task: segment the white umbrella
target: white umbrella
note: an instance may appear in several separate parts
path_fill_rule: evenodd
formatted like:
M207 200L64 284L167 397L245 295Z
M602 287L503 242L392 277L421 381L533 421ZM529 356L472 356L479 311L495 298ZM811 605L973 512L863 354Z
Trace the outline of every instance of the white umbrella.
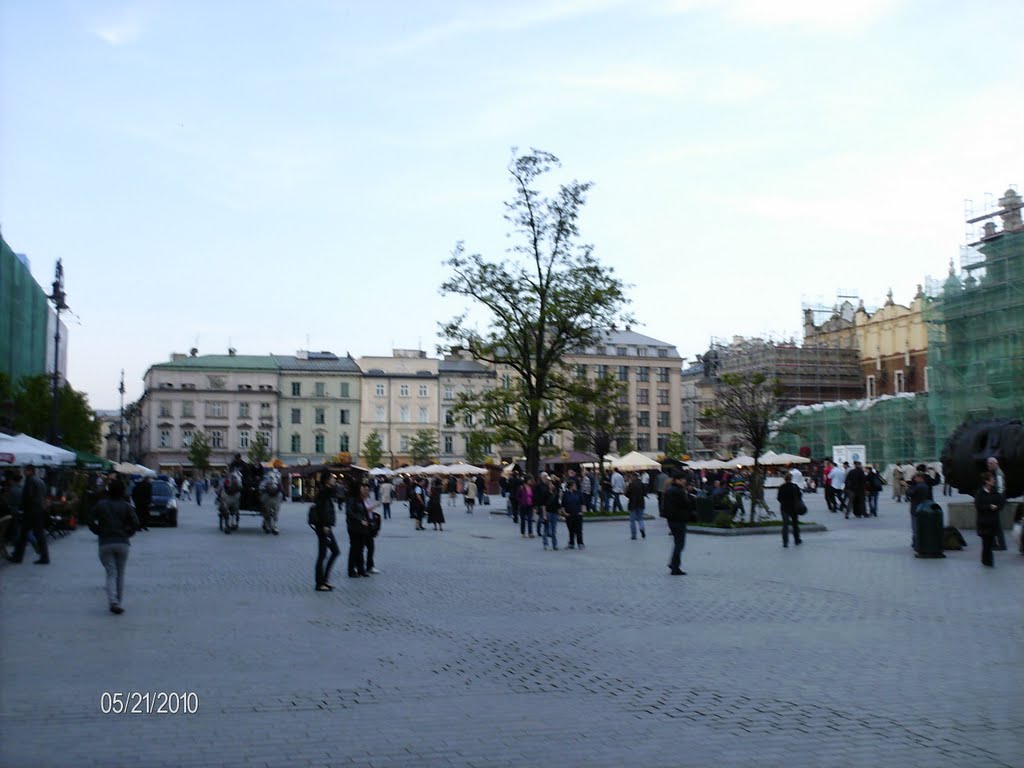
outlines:
M74 464L77 459L73 452L44 442L24 434L12 435L0 434L0 464L47 466Z
M661 468L661 464L655 460L648 457L638 451L633 451L611 462L611 466L615 469L627 471L652 470L656 470Z
M487 474L489 470L464 463L456 463L447 467L447 474L464 475L480 475Z
M416 473L423 475L443 475L448 474L447 468L444 465L438 464L431 465L418 468Z
M733 467L754 467L755 461L753 457L745 455L741 455L733 458L727 462L723 462L728 466Z
M802 456L787 453L777 454L774 463L782 465L791 464L803 464L810 463L810 459Z
M391 470L381 467L377 467L369 470L369 475L380 476L389 476L393 474Z

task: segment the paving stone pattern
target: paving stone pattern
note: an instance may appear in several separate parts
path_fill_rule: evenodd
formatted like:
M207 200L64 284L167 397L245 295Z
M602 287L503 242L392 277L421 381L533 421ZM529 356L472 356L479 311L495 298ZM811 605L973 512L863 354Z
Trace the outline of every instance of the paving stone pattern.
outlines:
M937 561L912 557L906 505L883 501L878 519L846 520L825 510L821 497L810 496L810 519L827 524L829 532L806 535L803 546L783 549L779 537L688 537L683 577L668 576L669 537L663 520L649 521L647 540L630 541L626 521L586 525L586 551L567 551L564 525L558 552L542 550L540 538L523 540L510 520L448 507L446 532L415 532L403 504L396 504L378 540L378 575L363 580L345 577L346 541L328 594L313 592L314 537L305 525L306 504L285 504L280 537L265 536L252 516L230 537L218 532L212 507L183 503L178 529L155 529L135 536L128 566L124 615L108 613L95 537L83 530L51 544L52 566L0 564L0 767L97 766L475 766L815 766L1024 766L1024 609L1024 556L998 552L995 570L980 567L978 540L968 531L968 548ZM101 714L104 692L196 692L201 706L197 714Z

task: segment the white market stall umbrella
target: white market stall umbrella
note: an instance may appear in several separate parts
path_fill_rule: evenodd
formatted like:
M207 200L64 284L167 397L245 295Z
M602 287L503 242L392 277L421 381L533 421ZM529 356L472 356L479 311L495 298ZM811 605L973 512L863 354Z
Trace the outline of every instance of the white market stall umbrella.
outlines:
M765 465L775 465L777 462L779 454L778 454L770 450L763 453L759 458L759 463Z
M755 461L753 457L745 455L741 455L733 458L727 462L722 462L730 467L754 467Z
M661 464L655 460L648 457L640 452L633 451L611 462L611 467L615 469L627 471L656 470L660 470Z
M455 463L457 464L448 465L446 469L448 474L461 475L480 475L487 474L489 470L464 463Z
M778 464L803 464L810 463L811 459L801 456L787 453L777 454L776 460Z
M444 465L438 464L434 464L424 467L418 468L417 474L424 475L444 475L448 474L447 469Z
M381 467L377 467L369 470L369 474L375 476L389 476L393 474L391 470Z
M24 434L14 435L0 434L0 464L5 464L13 466L30 465L39 466L54 466L74 464L77 458L74 452L52 445Z

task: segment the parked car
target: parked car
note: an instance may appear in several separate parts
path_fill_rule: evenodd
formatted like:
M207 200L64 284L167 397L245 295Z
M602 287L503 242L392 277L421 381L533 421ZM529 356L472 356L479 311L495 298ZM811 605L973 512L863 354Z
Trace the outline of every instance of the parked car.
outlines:
M177 515L178 509L175 489L172 483L167 481L158 479L152 482L152 496L149 514L151 524L161 523L171 527L177 527Z

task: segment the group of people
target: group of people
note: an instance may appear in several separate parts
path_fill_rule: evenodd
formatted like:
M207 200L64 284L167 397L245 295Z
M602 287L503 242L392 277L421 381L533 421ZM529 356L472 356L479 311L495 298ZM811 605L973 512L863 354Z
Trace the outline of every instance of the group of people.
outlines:
M884 479L874 466L868 465L866 468L860 460L854 460L852 469L848 461L837 463L826 458L822 472L826 504L831 513L843 513L847 520L852 512L855 518L878 517L878 499L885 483Z
M535 477L529 474L523 475L515 470L507 486L508 502L506 514L519 527L522 538L535 538L534 523L536 519L537 534L541 537L544 549L558 550L558 525L560 516L564 515L568 536L567 549L584 549L583 532L583 515L588 502L580 487L580 480L573 471L569 472L564 483L558 476L542 472Z
M370 499L371 492L367 484L351 483L345 495L344 508L346 529L349 541L348 564L348 576L352 578L366 577L380 573L374 563L375 541L381 529L382 515L377 510L379 503ZM338 501L337 479L331 471L326 469L321 471L316 499L309 513L309 524L316 534L318 544L314 575L314 589L321 592L333 591L334 587L329 581L333 565L341 552L333 531L337 521L336 505Z

